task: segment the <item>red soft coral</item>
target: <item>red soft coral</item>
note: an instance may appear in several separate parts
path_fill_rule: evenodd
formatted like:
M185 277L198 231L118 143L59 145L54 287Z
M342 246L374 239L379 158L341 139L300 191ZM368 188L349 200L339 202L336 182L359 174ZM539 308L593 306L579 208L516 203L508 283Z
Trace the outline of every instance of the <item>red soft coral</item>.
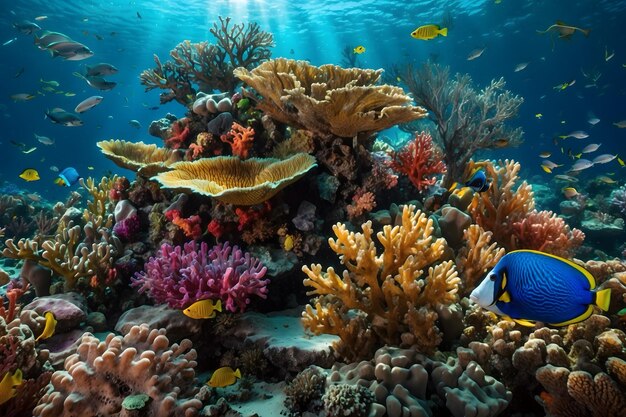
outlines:
M232 155L237 156L242 159L247 159L249 155L249 152L252 147L255 133L254 129L250 127L246 128L235 122L232 125L231 129L228 133L221 136L220 139L224 142L230 144L232 152Z
M199 215L193 215L187 218L183 218L179 210L172 209L165 213L166 218L174 224L183 230L186 236L195 240L202 236L201 219Z
M446 166L443 161L441 152L434 146L432 138L430 134L426 132L421 132L415 136L414 140L403 147L400 151L391 153L392 160L390 162L391 168L397 172L406 175L419 192L435 184L436 180L435 175L446 173Z
M181 119L173 122L170 128L170 136L165 141L165 146L173 149L177 149L184 145L190 132L187 119Z
M347 206L346 209L349 218L352 219L370 211L374 209L376 205L375 197L373 193L359 188L352 198L353 204Z

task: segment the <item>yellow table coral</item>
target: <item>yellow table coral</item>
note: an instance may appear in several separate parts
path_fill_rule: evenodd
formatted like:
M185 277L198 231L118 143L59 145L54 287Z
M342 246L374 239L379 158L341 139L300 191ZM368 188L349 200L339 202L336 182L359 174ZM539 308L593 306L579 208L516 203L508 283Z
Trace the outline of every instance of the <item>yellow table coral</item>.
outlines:
M400 225L386 226L376 236L383 250L380 254L372 237L373 233L370 221L362 225L362 233L349 232L343 223L332 226L337 239L329 239L330 246L338 255L346 270L339 276L331 266L324 273L320 264L302 267L308 278L303 281L305 285L314 288L306 294L317 296L303 313L303 326L316 334L324 333L337 335L342 339L336 347L341 355L349 359L368 357L373 350L385 344L398 345L417 345L420 350L431 351L442 341L435 323L438 317L434 307L456 302L459 281L453 261L440 262L446 247L445 238L433 239L433 221L413 206L404 206Z
M221 157L205 158L190 162L179 162L172 165L173 170L162 173L152 178L157 181L165 188L186 189L196 193L213 197L225 203L240 205L253 205L261 203L271 198L283 188L299 179L316 165L314 156L302 153L298 153L284 160L280 160L272 158L252 158L245 160L235 157Z

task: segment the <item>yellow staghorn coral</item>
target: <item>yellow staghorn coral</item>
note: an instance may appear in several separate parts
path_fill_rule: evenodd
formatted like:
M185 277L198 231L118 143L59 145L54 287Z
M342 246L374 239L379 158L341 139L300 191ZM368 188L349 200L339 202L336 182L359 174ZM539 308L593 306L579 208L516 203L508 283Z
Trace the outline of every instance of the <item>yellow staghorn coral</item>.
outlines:
M102 153L120 167L128 169L137 172L141 175L148 177L153 176L159 173L167 170L170 165L183 159L183 154L176 150L164 148L160 148L153 144L146 144L142 142L135 143L122 140L107 140L98 142L97 145L100 148Z
M302 152L284 160L269 158L252 158L245 160L235 157L223 157L205 158L190 162L179 162L172 165L172 171L161 173L151 179L157 180L164 188L187 189L193 192L213 197L222 202L237 205L253 205L261 203L269 199L285 187L301 178L312 168L316 166L314 157Z
M509 250L513 244L514 234L513 224L527 217L534 209L534 197L531 186L525 181L514 189L517 181L520 168L520 164L513 160L498 161L498 166L488 161L476 162L470 161L466 170L465 178L469 177L469 173L478 168L484 169L487 176L493 182L487 191L475 194L468 210L475 222L485 230L493 233L493 239L500 245Z
M234 70L234 74L258 93L262 98L257 104L257 108L276 120L290 126L307 130L324 137L332 135L349 138L362 134L366 136L400 123L404 123L427 116L427 112L424 108L410 105L411 99L401 88L388 85L376 85L383 70L377 70L353 68L347 69L332 65L312 66L308 62L278 58L263 63L251 71L241 67ZM255 98L253 94L246 92L248 96Z
M505 253L504 249L498 247L497 243L491 243L492 232L486 232L480 225L472 224L464 233L465 246L460 249L456 259L456 264L459 268L459 272L462 282L460 290L460 297L468 296L488 271L495 266Z
M98 184L93 177L88 177L86 180L81 178L79 183L92 195L93 201L87 201L87 208L85 211L85 217L98 216L105 218L108 213L112 213L113 209L112 205L107 203L109 199L109 192L110 190L118 179L118 175L114 175L111 177L102 177Z
M321 265L304 266L303 271L309 276L304 281L305 285L314 288L306 294L317 296L303 313L303 326L316 334L326 333L338 335L341 339L336 348L340 354L349 359L366 357L371 354L371 350L386 344L417 344L419 349L431 351L441 342L441 336L435 324L437 319L436 306L454 303L457 299L459 280L453 261L440 262L446 248L445 239L433 239L433 221L413 206L404 206L400 225L386 226L376 235L383 250L379 255L373 237L371 221L362 225L362 233L349 232L343 223L332 226L337 239L329 239L330 246L337 254L346 269L339 276L331 266L323 273Z
M75 288L79 278L88 277L94 285L105 283L110 279L109 272L112 267L116 254L121 253L121 244L117 238L111 235L106 228L96 228L90 223L86 224L83 228L70 222L58 232L53 239L45 240L40 246L36 241L24 238L16 242L12 239L7 240L2 255L7 258L33 261L44 267L51 269L54 273L64 278L64 284L65 290L71 290Z

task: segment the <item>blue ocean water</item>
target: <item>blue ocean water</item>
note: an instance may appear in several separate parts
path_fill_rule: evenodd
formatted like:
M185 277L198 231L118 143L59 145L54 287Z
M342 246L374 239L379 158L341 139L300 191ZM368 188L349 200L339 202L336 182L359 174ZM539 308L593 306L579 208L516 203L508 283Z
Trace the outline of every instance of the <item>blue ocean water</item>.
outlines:
M153 67L153 53L166 60L170 50L185 38L195 42L213 39L209 30L220 16L231 16L234 22L258 22L262 29L274 33L275 45L271 56L310 60L315 66L327 63L343 64L342 49L363 45L367 51L357 57L360 67L387 68L409 62L418 66L429 59L450 67L452 72L469 73L478 87L485 86L491 79L505 77L508 89L524 98L519 117L511 122L525 129L525 143L518 148L507 148L482 155L491 158L512 158L522 162L524 175L538 182L551 180L540 168L539 152L550 150L556 163L572 163L560 150L561 146L576 153L588 143L602 143L601 152L626 156L626 129L618 129L613 123L626 119L625 91L626 51L623 23L626 16L626 2L606 0L556 1L545 0L405 1L263 0L207 1L57 1L23 0L0 5L0 43L15 40L1 47L0 75L2 93L0 97L0 181L7 181L53 200L63 198L69 191L52 184L56 176L49 166L74 166L82 175L98 177L110 171L128 175L100 154L95 142L110 138L160 143L146 132L150 122L170 112L182 118L186 110L175 102L160 106L157 91L146 93L138 78L142 70ZM61 32L90 47L95 56L82 61L64 61L34 47L32 35L18 33L11 24L24 19L36 22L44 29ZM43 119L45 110L60 106L71 111L80 101L92 95L101 95L105 98L99 106L83 114L84 127L64 127ZM72 74L99 62L109 62L121 70L109 79L119 84L112 90L100 92ZM449 36L427 41L413 39L409 34L420 25L445 22L449 27ZM558 20L591 31L587 38L577 31L569 41L540 33ZM626 176L616 162L588 169L582 179L612 172L620 183ZM37 168L42 180L26 183L17 177L24 168ZM590 138L557 140L553 138L579 129L588 132ZM44 91L40 80L57 81L63 94ZM14 103L8 96L19 93L35 94L35 99ZM47 146L37 142L34 133L55 139L55 144ZM27 155L10 141L38 147ZM479 59L467 60L470 52L485 48ZM138 130L127 123L134 119L142 124ZM554 87L576 80L574 84L562 90ZM587 122L593 115L601 120L595 126ZM528 63L525 69L515 72L517 64ZM69 98L64 92L76 93Z

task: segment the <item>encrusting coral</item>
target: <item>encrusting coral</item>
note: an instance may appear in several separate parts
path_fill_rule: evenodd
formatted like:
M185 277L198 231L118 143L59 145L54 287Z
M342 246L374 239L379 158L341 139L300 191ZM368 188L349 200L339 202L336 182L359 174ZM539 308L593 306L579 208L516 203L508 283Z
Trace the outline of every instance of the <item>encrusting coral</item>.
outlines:
M410 121L427 116L424 108L407 105L412 99L400 88L387 85L376 85L383 70L372 70L355 68L347 69L332 65L312 66L308 62L279 58L267 61L250 71L244 67L235 69L234 74L253 89L262 97L257 104L257 108L274 119L290 126L308 130L322 137L333 136L350 138L360 135L366 136L397 124ZM255 95L250 92L245 93L256 100Z
M116 336L111 332L102 342L88 332L82 336L77 352L66 359L64 369L52 374L51 388L41 399L33 414L36 417L61 417L107 415L124 416L139 415L130 413L121 406L125 398L141 394L151 397L141 414L153 417L188 417L198 415L203 403L193 397L197 392L195 385L196 352L187 338L179 344L170 344L164 330L151 329L145 325L133 326L125 336Z
M441 262L446 245L444 239L433 239L433 221L413 206L404 206L400 224L394 227L386 226L376 235L384 250L379 255L374 241L371 221L362 225L362 233L350 232L343 223L332 226L337 239L329 239L330 247L338 254L345 269L340 276L330 266L324 274L321 265L304 266L303 270L309 277L303 281L305 285L314 288L306 294L316 296L303 313L303 325L315 334L325 333L338 335L341 339L336 346L339 353L346 358L362 358L384 344L397 345L417 345L418 349L431 352L441 341L441 336L436 324L438 316L434 307L456 302L459 281L453 261Z
M179 162L172 165L172 171L161 173L154 177L164 188L187 189L200 194L212 197L222 202L238 205L253 205L261 203L269 199L285 187L301 178L308 171L316 166L314 157L300 152L284 160L279 160L271 158L251 158L244 161L238 157L224 157L204 158L191 162Z

